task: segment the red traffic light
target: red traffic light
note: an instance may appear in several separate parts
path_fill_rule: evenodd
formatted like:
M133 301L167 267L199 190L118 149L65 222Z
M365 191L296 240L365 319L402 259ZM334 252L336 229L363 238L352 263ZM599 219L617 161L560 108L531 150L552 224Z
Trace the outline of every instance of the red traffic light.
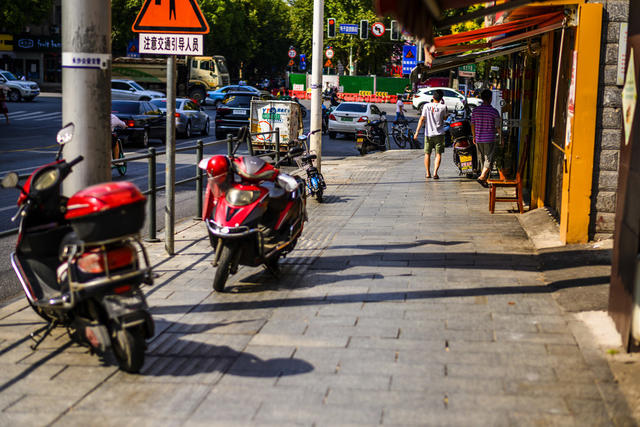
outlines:
M329 25L335 25L335 20L333 19L329 19L328 21Z

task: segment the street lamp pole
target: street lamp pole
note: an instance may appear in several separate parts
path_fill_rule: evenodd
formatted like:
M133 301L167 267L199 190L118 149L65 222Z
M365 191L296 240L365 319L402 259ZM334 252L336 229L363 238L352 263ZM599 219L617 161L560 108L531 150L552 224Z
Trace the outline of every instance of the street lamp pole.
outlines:
M111 108L111 7L111 3L100 0L62 0L62 87L63 91L62 108L63 124L75 123L74 140L64 147L65 158L71 160L80 155L84 156L84 161L75 166L73 172L63 183L64 194L68 196L90 185L111 180L110 164L111 156L110 114Z
M310 131L314 131L322 128L322 81L323 59L323 19L324 0L314 0L313 28L312 51L312 73L311 96L311 104ZM322 132L317 132L311 136L310 146L317 156L317 168L321 171L322 137Z

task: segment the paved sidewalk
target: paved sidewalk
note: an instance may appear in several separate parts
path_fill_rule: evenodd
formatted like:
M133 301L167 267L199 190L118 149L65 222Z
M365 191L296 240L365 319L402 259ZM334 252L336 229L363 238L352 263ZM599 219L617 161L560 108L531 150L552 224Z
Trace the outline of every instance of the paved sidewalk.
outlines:
M175 257L165 256L162 243L147 245L158 277L154 286L146 290L158 331L150 344L142 374L129 376L70 342L61 330L34 352L30 351L28 333L44 325L21 300L0 309L0 425L207 425L292 425L315 426L354 425L634 425L605 360L593 346L587 329L557 303L541 269L542 262L515 215L507 213L503 203L495 215L488 214L488 192L475 182L458 177L446 151L440 180L425 182L421 152L404 150L324 162L323 171L329 185L323 205L309 200L309 220L296 250L284 262L282 279L276 280L261 268L243 268L227 282L228 293L212 293L212 253L203 224L189 220L178 225Z

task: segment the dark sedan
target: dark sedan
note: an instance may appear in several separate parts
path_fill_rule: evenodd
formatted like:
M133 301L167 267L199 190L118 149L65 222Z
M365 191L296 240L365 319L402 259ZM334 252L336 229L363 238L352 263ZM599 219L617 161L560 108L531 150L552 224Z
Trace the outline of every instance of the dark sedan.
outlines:
M151 138L157 138L164 142L166 135L166 115L148 101L112 101L112 113L125 123L127 127L119 131L120 135L126 138L127 141L136 141L147 147Z
M217 139L221 139L226 138L227 134L231 134L236 135L239 129L244 126L249 127L250 111L251 99L266 99L267 95L261 95L245 92L229 92L219 104L216 110L216 115L215 120L216 126L215 135Z

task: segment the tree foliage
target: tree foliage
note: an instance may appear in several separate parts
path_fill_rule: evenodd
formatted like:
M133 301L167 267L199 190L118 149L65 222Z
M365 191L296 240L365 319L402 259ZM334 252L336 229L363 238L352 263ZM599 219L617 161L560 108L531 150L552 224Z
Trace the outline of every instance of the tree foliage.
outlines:
M336 37L328 40L326 30L326 19L335 18L338 24L359 24L361 20L369 20L369 26L375 22L383 22L386 28L390 28L390 18L377 18L373 8L371 0L324 0L324 47L332 46L335 53L333 63L341 62L347 68L351 51L357 64L357 74L369 74L379 72L383 65L388 65L395 42L390 42L388 33L379 38L375 37L369 33L369 39L361 40L358 36L338 34L336 26ZM302 52L311 54L313 19L313 2L308 0L290 0L291 27L290 34L296 47Z
M0 31L12 34L19 34L24 32L27 25L40 25L48 18L51 12L53 4L53 0L0 0Z

